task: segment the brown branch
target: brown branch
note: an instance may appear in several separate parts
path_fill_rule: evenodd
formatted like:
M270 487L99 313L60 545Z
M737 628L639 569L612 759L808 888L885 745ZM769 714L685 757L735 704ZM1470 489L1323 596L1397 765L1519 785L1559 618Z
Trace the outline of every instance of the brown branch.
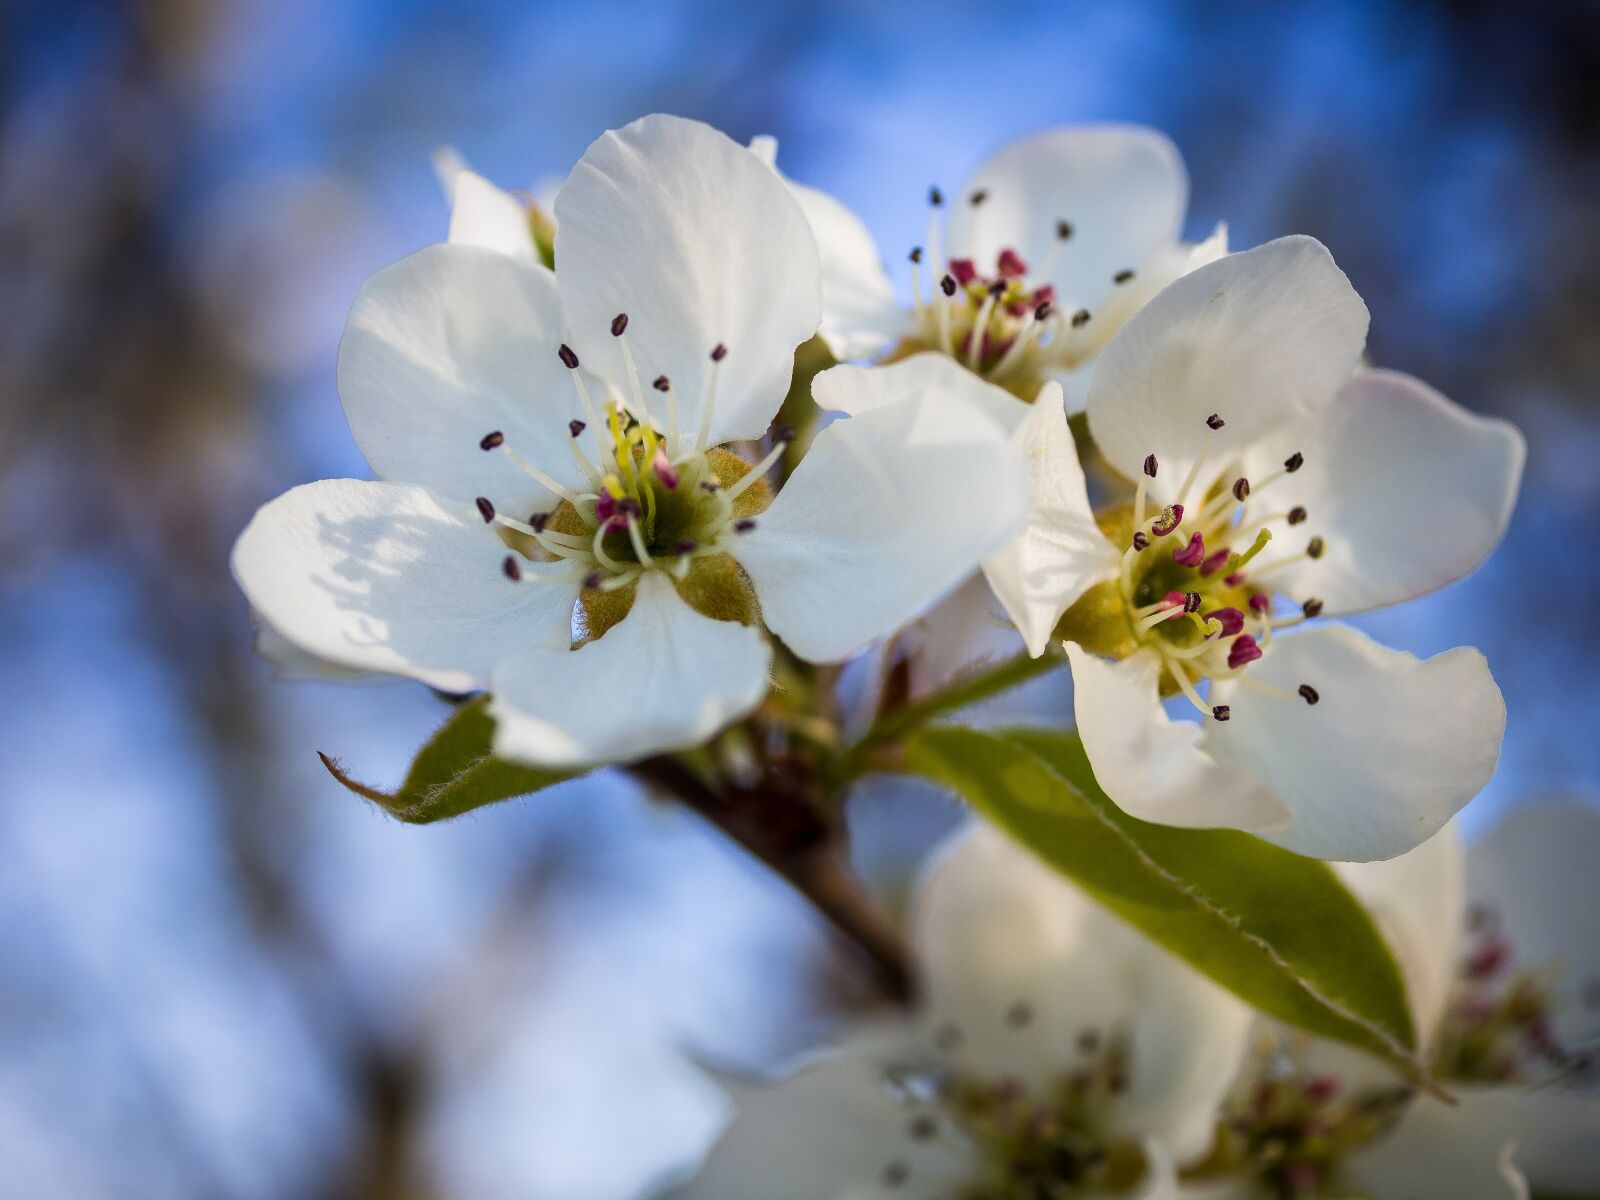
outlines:
M848 865L842 838L836 826L823 820L796 791L771 781L765 786L717 791L676 758L660 756L635 764L630 771L643 782L695 811L798 891L863 957L886 998L898 1004L908 1003L912 992L910 957L902 933L890 916L874 901Z

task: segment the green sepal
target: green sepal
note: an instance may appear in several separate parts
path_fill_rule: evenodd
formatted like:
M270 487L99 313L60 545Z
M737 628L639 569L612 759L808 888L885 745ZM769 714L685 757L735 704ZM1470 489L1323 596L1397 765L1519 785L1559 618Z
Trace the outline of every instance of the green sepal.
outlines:
M512 763L495 756L492 751L493 720L487 712L488 695L463 703L417 753L401 785L391 794L353 779L336 759L319 752L320 759L336 780L349 790L379 805L390 815L406 823L425 824L447 819L497 802L534 792L584 773L544 769Z
M985 816L1106 907L1257 1009L1300 1029L1374 1053L1419 1086L1434 1087L1417 1052L1417 1039L1400 968L1372 918L1326 863L1300 856L1239 831L1182 829L1140 821L1124 813L1099 789L1077 734L1036 731L989 732L945 726L919 730L906 745L902 769L949 787Z

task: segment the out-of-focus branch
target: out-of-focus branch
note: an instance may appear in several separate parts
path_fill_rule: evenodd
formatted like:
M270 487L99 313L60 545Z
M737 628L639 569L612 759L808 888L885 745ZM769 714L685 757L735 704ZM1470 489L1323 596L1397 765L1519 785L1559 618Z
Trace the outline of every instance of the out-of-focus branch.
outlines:
M814 805L773 781L749 787L714 788L680 760L658 755L633 766L632 773L647 785L694 810L792 886L859 951L886 997L899 1005L909 1001L912 991L910 959L903 935L893 920L873 899L848 865L842 835L837 825L820 817Z

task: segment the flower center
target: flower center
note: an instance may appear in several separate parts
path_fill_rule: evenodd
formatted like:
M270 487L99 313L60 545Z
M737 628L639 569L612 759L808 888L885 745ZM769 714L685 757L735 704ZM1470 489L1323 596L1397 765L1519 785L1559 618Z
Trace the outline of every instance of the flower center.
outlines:
M913 248L909 255L916 334L893 358L925 348L938 349L994 383L1018 389L1029 400L1045 368L1071 369L1082 364L1104 340L1104 331L1088 329L1093 316L1088 309L1061 310L1050 279L1057 259L1075 234L1071 221L1057 219L1048 258L1032 270L1015 249L1003 248L992 265L967 258L945 258L941 249L944 197L937 187L929 193L930 211L926 245ZM989 196L981 188L966 197L975 222ZM1134 279L1134 271L1126 268L1112 277L1119 286Z
M1408 1088L1369 1088L1351 1092L1338 1077L1308 1073L1290 1054L1265 1048L1258 1072L1229 1099L1210 1158L1185 1174L1199 1178L1243 1174L1257 1181L1263 1196L1284 1200L1351 1195L1341 1182L1342 1166L1352 1153L1388 1132L1414 1095Z
M1494 911L1479 904L1468 913L1469 944L1458 974L1455 990L1441 1023L1435 1050L1435 1070L1441 1078L1460 1081L1540 1086L1553 1082L1591 1081L1600 1063L1600 1026L1585 1045L1566 1044L1558 1036L1554 1015L1556 1004L1554 972L1518 966L1512 944L1500 929ZM1581 1000L1589 1009L1600 1008L1600 980L1583 981Z
M626 337L627 315L620 314L610 328L621 346L633 396L628 410L611 400L598 411L584 382L576 353L563 344L558 355L569 369L582 414L567 423L568 447L588 485L584 490L570 490L518 451L500 430L488 433L478 442L482 451L501 453L559 498L554 508L520 519L501 512L489 497L478 497L477 508L484 521L499 527L510 551L501 562L504 574L515 583L526 580L579 582L590 634L597 636L627 612L635 582L647 571L660 570L674 578L688 602L711 616L746 620L753 612L746 584L727 556L729 540L755 528L755 516L769 505L773 493L764 478L794 435L780 429L769 454L753 467L727 449L706 445L715 400L717 368L728 352L720 343L709 353L714 366L697 435L691 439L679 426L679 398L668 377L658 376L651 385L655 407L665 411L664 424L657 426Z
M1305 509L1297 506L1278 512L1266 493L1302 466L1304 456L1295 452L1280 469L1254 484L1222 463L1212 469L1210 486L1198 487L1211 447L1211 437L1227 423L1218 415L1209 416L1207 444L1177 491L1175 500L1154 513L1148 512L1148 485L1157 475L1160 463L1153 452L1146 458L1134 498L1117 587L1133 646L1153 648L1162 659L1162 694L1183 694L1201 714L1223 722L1231 717L1230 707L1202 699L1199 686L1209 680L1240 679L1256 690L1315 706L1322 697L1313 683L1301 683L1293 694L1241 675L1250 664L1260 658L1276 631L1318 616L1323 604L1314 598L1303 601L1297 614L1273 616L1273 574L1305 558L1320 559L1325 548L1321 537L1312 536L1301 553L1264 561L1260 557L1273 538L1273 526L1297 527L1308 519Z

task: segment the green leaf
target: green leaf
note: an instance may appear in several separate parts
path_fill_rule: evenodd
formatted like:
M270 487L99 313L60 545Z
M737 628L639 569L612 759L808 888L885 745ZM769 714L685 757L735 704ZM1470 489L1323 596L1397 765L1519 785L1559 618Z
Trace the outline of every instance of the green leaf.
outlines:
M407 823L424 824L450 818L496 802L536 791L575 776L573 772L552 771L512 763L492 755L493 722L487 711L487 695L462 704L418 752L401 786L392 794L354 780L337 760L319 752L319 757L335 779L351 791L382 806L388 813Z
M982 813L1111 910L1261 1011L1318 1035L1365 1049L1390 1062L1419 1085L1433 1086L1416 1052L1416 1038L1400 968L1372 919L1326 863L1307 859L1239 831L1182 829L1143 822L1125 814L1099 789L1077 735L1035 731L985 732L953 726L919 730L907 743L903 769L950 787Z

